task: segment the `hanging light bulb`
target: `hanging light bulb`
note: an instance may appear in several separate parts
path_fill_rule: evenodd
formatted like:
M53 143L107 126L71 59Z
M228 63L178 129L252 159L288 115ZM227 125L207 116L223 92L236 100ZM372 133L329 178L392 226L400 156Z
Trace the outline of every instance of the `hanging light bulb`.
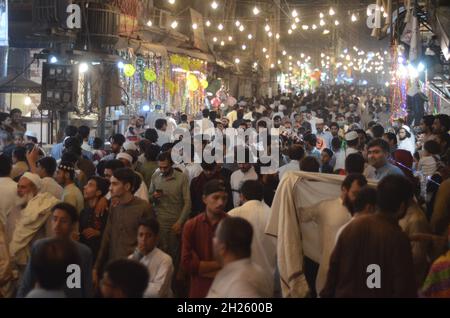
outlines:
M321 25L319 26L324 26L325 25L325 21L322 19L321 19L319 24Z
M335 12L333 8L331 7L329 11L329 15L332 16L336 15L335 14Z
M352 14L351 19L352 22L356 22L357 20L357 18L355 14Z
M335 25L338 26L339 26L339 21L337 20L335 20Z
M218 26L218 30L222 31L224 27L223 24L219 24Z
M271 56L267 54L266 57L266 59L269 59L270 57Z
M241 24L240 28L239 26L239 31L242 32L245 30L245 27Z
M176 29L178 26L178 22L177 21L173 21L171 24L171 28L174 29Z
M248 34L248 39L251 40L252 40L253 37L252 34Z
M175 5L175 0L168 0L169 4L173 5L174 3Z
M235 63L238 64L240 63L240 59L239 58L235 58Z
M149 21L145 24L149 27L152 27L153 24L151 20L147 20Z
M267 51L268 50L264 47L262 50L263 53L266 53Z
M253 13L254 15L258 15L260 12L259 8L256 6L253 8Z
M198 29L198 27L197 23L194 23L192 26L193 29L196 30Z
M32 104L32 99L28 96L26 96L24 100L24 105L28 106Z
M298 16L298 12L294 9L292 12L292 17L295 18Z
M215 10L218 8L218 3L215 1L214 0L211 4L212 9Z
M307 25L303 25L302 28L304 30L308 30L309 28L309 26Z
M87 72L89 68L88 64L83 62L84 63L80 63L79 68L79 72L81 73L85 73Z
M319 15L320 19L323 19L324 17L324 15L321 11Z
M229 42L233 41L233 37L231 36L229 36L228 39Z
M294 21L296 22L294 23L299 23L300 21L300 20L297 16Z
M207 27L210 27L211 25L211 23L208 19L205 24L206 24Z
M275 37L277 38L275 39L280 39L280 34L278 32Z
M285 50L283 50L282 54L284 57L287 53Z
M267 23L265 26L265 31L268 32L269 32L271 28L270 27Z
M291 29L294 30L298 27L297 26L294 22L294 24L292 24Z
M241 24L239 20L238 19L235 23L236 27L239 27Z
M306 57L305 56L304 53L301 53L300 56L302 58Z
M273 36L273 33L269 31L268 36L271 37Z
M331 32L329 30L325 29L323 32L324 35L328 34Z
M213 40L213 42L217 42L218 41L217 37L214 37Z
M246 50L247 47L244 43L242 46L242 50Z
M281 60L278 60L277 63L279 65L281 65L282 61L281 63Z
M318 29L317 28L317 27L314 23L312 26L313 31L314 30Z
M289 29L288 32L288 34L292 34L292 29Z

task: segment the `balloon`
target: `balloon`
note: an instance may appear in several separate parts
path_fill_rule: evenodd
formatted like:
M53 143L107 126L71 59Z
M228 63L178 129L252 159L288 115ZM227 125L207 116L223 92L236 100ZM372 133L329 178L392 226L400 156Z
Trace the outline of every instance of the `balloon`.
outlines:
M226 102L227 105L230 106L234 106L237 102L237 101L234 97L230 96L229 96Z
M200 80L200 84L203 89L207 89L209 85L208 81L206 80Z
M125 64L124 67L124 73L126 77L132 77L134 75L136 71L135 67L131 64Z
M217 108L218 107L220 106L221 102L222 101L218 98L217 97L213 98L211 102L213 106Z
M199 83L197 77L194 75L191 74L187 76L187 84L189 91L197 91L199 88Z
M154 82L156 80L157 76L154 70L150 69L146 69L144 72L144 77L146 81L150 82Z

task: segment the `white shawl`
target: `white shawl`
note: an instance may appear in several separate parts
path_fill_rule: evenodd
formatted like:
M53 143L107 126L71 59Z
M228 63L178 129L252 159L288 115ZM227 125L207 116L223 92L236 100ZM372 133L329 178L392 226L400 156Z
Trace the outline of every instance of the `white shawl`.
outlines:
M322 201L339 197L341 185L346 176L326 174L299 172L287 172L285 176L281 181L276 192L272 206L272 213L266 228L266 234L277 237L277 264L279 269L283 298L303 298L308 295L309 289L304 275L303 262L303 256L306 255L316 261L320 261L321 250L318 235L318 228L311 222L302 225L300 221L299 208L312 206ZM375 185L373 180L369 185Z

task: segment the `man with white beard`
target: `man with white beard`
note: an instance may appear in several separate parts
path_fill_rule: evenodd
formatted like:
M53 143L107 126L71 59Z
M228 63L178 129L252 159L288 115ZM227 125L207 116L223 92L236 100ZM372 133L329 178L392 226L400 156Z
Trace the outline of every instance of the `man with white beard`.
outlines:
M9 248L12 261L19 271L19 273L22 273L30 257L30 248L33 242L39 239L49 236L49 233L50 223L47 227L47 222L51 213L51 208L60 201L49 193L39 193L42 186L42 180L38 175L30 173L25 173L18 182L17 193L19 197L19 202L17 207L8 215L7 224L7 231L9 242Z

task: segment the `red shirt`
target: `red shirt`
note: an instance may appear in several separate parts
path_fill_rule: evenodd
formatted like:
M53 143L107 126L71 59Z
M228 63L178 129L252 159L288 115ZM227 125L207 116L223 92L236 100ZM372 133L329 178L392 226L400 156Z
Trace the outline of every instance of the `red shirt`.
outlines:
M218 225L223 218L227 217L227 213L222 213L220 216L220 220L213 226L207 217L205 212L188 221L184 226L182 240L182 252L181 259L183 268L191 275L191 281L189 297L192 298L205 298L214 279L200 276L198 272L200 261L214 261L213 248L213 239L215 231Z

